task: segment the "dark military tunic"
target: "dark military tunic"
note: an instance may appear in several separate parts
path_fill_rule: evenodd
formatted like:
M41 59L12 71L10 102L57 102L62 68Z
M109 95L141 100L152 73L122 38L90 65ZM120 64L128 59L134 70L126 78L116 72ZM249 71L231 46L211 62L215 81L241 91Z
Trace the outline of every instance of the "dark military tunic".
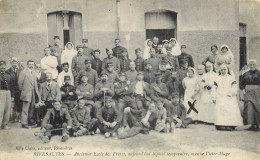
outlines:
M194 64L192 56L186 53L180 53L182 54L178 56L178 59L180 67L183 67L184 66L184 62L188 62L188 67L193 67L194 69Z
M96 70L96 71L99 76L102 71L102 61L99 59L94 58L92 61L92 69Z
M144 59L142 58L138 58L134 60L134 61L136 65L136 71L140 72L138 71L144 71L145 66Z

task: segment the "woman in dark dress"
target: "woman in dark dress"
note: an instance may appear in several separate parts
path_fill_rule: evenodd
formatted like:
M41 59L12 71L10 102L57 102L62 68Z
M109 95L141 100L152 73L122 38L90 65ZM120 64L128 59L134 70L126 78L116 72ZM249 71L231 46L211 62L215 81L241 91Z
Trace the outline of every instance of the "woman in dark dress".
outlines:
M244 124L246 125L251 124L251 127L247 130L250 130L259 131L260 117L260 72L257 68L256 70L257 65L257 61L255 60L249 60L248 66L250 70L243 74L240 83L240 89L243 90L244 94L244 107L243 116Z

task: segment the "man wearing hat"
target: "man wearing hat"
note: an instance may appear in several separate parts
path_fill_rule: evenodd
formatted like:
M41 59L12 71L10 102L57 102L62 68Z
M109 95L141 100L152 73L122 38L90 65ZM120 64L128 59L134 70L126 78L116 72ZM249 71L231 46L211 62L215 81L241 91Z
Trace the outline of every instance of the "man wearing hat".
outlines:
M60 37L58 36L54 36L54 43L53 45L49 45L49 47L51 51L51 55L56 57L58 62L58 64L57 69L60 74L61 70L61 54L63 50L63 48L60 44Z
M157 45L157 48L156 57L160 59L160 60L165 58L166 56L166 54L162 51L163 45L161 43Z
M120 63L120 67L121 71L120 69L121 72L125 72L129 70L129 66L131 61L131 59L129 59L127 50L124 50L122 53L122 57L119 59Z
M94 60L93 58L92 63L92 69L96 70L96 71L98 75L99 76L102 71L102 60L100 58L100 51L101 50L97 49L93 51Z
M87 56L87 58L88 56L91 61L93 58L92 53L93 55L93 49L88 47L88 39L85 38L83 39L82 40L83 54Z
M178 55L178 59L180 67L183 67L184 66L184 62L187 61L188 63L188 67L194 67L194 64L192 56L186 52L186 45L181 45L181 53L182 54Z
M10 128L8 125L9 120L10 116L11 106L11 100L13 96L13 83L12 85L13 80L12 80L10 75L7 73L6 72L6 62L4 61L0 61L0 102L1 100L0 107L0 125L1 129L8 129Z
M119 128L121 124L122 118L122 116L119 111L115 108L114 103L114 102L111 97L107 97L105 102L103 106L98 108L97 111L98 127L102 135L103 133L107 139L108 138L112 136L112 137L116 135L116 133Z
M46 73L46 81L40 86L39 91L41 97L41 101L40 104L42 104L37 110L37 120L38 124L39 124L46 113L48 109L53 107L52 104L55 101L61 101L61 93L60 88L57 82L53 81L53 78L51 73Z
M133 62L130 62L130 67L129 65L130 70L126 72L127 79L131 82L132 82L136 81L137 75L136 67L135 62L131 61Z
M120 63L119 59L113 56L113 52L112 49L106 49L106 52L108 56L105 58L104 59L102 63L102 70L103 72L106 68L108 63L113 63L113 64L115 71L119 73L120 71Z
M12 57L10 61L11 62L11 66L7 71L6 69L6 73L10 75L11 77L12 82L14 91L13 94L13 107L11 115L12 115L10 120L12 121L10 122L17 122L21 120L22 104L22 102L20 100L20 95L21 93L19 89L18 82L18 78L22 70L19 66L19 62L17 58L16 57Z
M68 109L69 113L73 108L74 106L74 102L77 100L76 89L72 84L71 86L71 76L64 76L64 85L60 88L61 94L61 100L63 104L63 107Z
M94 94L94 86L88 83L88 75L85 73L84 72L81 76L80 80L80 84L76 87L76 93L78 97L82 97L85 101L85 105L90 109L91 113L91 116L93 119L94 115L94 100L93 102Z
M91 59L85 55L83 53L83 49L82 45L78 45L77 47L77 51L78 51L77 55L73 57L72 61L72 65L71 68L74 78L78 76L78 74L80 71L85 69L85 62L86 60L90 60L91 62Z
M174 71L177 71L179 68L179 61L177 57L172 55L172 49L173 48L169 47L165 50L167 50L167 55L163 60L167 62L168 64L167 63L167 68L169 68Z
M156 56L156 52L154 48L150 48L150 52L148 53L150 53L150 57L149 58L145 60L145 65L148 63L150 63L152 66L154 72L157 72L159 69L160 58L159 60Z
M85 63L85 69L80 71L77 76L76 79L76 85L79 85L80 84L80 80L83 74L86 74L88 78L88 83L92 85L93 86L95 86L97 84L98 80L98 76L96 70L92 69L91 64L92 66L92 62L90 60L86 60Z
M113 97L115 93L114 92L114 87L113 83L109 82L108 81L108 74L106 73L101 73L100 78L101 79L100 82L97 83L95 87L94 96L96 100L95 105L95 114L98 108L101 108L102 104L104 104L104 102L105 102L107 98L111 98L112 100L112 96ZM114 103L113 105L115 105Z
M119 110L122 115L125 107L137 108L136 107L134 96L134 89L133 85L130 81L126 79L126 74L122 72L119 75L119 82L118 82L114 84L115 90L115 94L118 98L118 105L117 105Z
M155 72L151 63L152 62L146 62L146 66L144 67L146 67L144 73L143 71L144 75L144 81L148 83L150 86L155 80Z
M171 74L171 70L170 72L167 68L167 64L168 64L166 61L162 60L160 64L160 71L159 71L162 77L162 82L166 84L167 83L169 78Z
M136 48L138 49L135 49L136 59L134 61L136 65L136 71L140 72L138 71L144 71L145 66L144 63L143 55L140 48Z
M50 47L49 49L48 47L44 49L45 56L41 59L41 66L45 73L49 73L48 72L52 73L52 75L53 79L57 80L58 74L57 68L58 64L57 58L56 57L51 55L51 52Z
M119 80L118 71L117 73L114 69L114 64L112 62L108 62L110 63L107 63L107 65L106 69L102 71L102 73L106 73L108 76L108 81L111 83L117 82Z
M62 69L63 71L59 73L57 81L60 87L61 87L63 86L65 81L64 82L65 76L69 76L70 78L70 85L74 85L74 77L71 71L70 69L69 71L69 67L70 67L68 62L64 62L62 65Z
M115 46L112 50L113 52L113 56L119 59L121 59L125 56L123 56L123 52L127 50L125 47L121 46L120 41L120 39L115 39ZM127 56L128 58L128 55Z

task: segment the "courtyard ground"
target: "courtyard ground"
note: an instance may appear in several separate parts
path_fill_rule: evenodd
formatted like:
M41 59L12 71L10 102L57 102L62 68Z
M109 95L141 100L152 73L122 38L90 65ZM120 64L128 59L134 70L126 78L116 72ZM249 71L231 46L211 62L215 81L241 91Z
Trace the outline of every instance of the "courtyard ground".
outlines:
M34 136L34 132L38 131L40 128L28 129L22 129L18 123L14 124L11 124L11 130L0 130L0 160L26 159L30 160L43 159L97 159L150 159L218 159L260 159L260 132L246 131L247 126L237 128L235 131L217 131L213 125L204 125L200 124L196 125L191 125L186 129L177 129L172 133L167 134L152 132L148 135L144 135L140 134L134 137L122 140L115 138L106 139L103 135L98 134L94 136L86 136L74 138L70 138L67 142L60 142L60 136L54 136L49 144L43 144L39 137Z

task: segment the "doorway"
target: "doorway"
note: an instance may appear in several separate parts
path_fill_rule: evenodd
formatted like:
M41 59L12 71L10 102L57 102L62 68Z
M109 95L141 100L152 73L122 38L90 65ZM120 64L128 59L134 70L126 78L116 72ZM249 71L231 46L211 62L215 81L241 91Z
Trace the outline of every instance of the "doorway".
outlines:
M151 39L155 36L157 36L159 39L160 44L163 40L168 40L171 38L176 38L177 36L177 13L173 12L174 11L162 10L153 10L155 11L146 12L145 15L145 23L146 35L146 39Z
M239 65L240 71L244 65L247 65L247 48L246 33L246 24L242 23L239 23L240 40L239 42L240 46L240 51L239 49L240 55L240 63Z

